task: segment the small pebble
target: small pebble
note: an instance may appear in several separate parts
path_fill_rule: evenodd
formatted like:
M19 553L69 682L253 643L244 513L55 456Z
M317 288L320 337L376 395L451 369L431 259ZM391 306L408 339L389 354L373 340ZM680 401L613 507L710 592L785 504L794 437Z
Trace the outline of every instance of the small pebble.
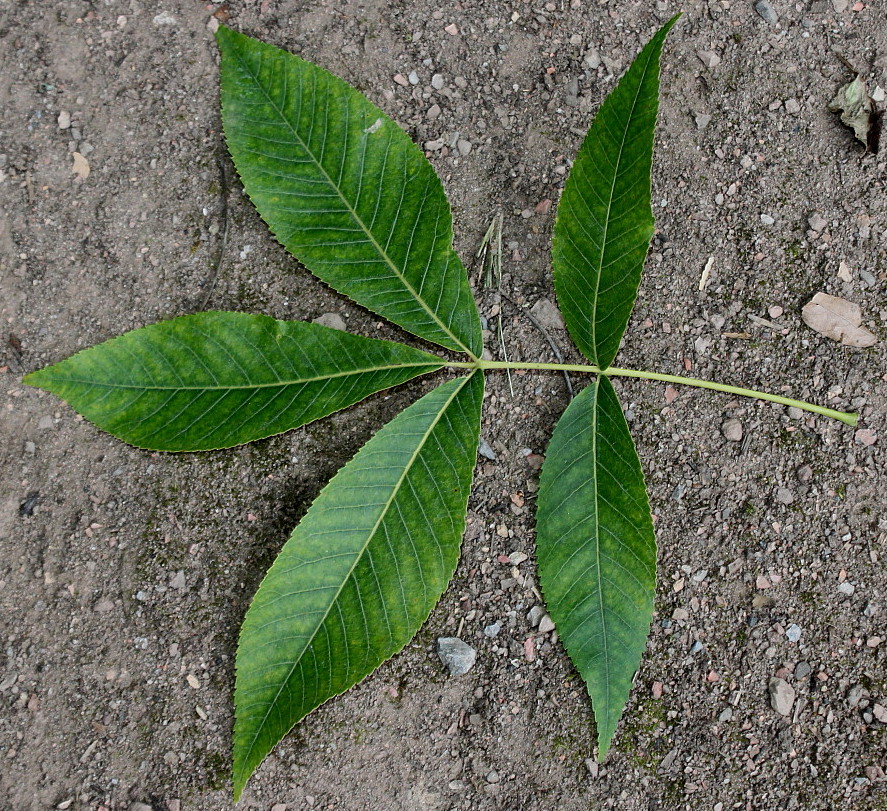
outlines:
M854 438L857 443L867 447L873 445L877 440L877 434L871 429L859 429L854 433Z
M802 633L802 629L797 624L793 623L785 630L785 635L789 642L796 643L801 639Z
M771 701L771 705L776 712L783 716L788 716L791 712L795 699L795 689L783 679L774 677L770 679L768 687Z
M556 305L548 299L540 298L529 311L544 329L564 329L564 321Z
M543 634L548 633L555 630L555 624L547 613L541 619L538 626L538 633Z
M494 638L500 633L501 629L501 622L497 622L487 625L484 629L484 635L490 638Z
M727 420L722 424L721 429L723 436L729 441L737 442L742 440L743 434L743 427L741 422L738 419L732 418Z
M478 450L479 454L490 461L497 461L497 455L493 449L485 439L481 438Z
M325 313L311 321L314 323L333 329L341 331L345 331L347 326L342 316L337 313Z
M796 476L800 483L805 483L810 482L813 476L813 471L811 465L803 465L796 470Z
M470 141L463 139L459 139L457 143L457 148L460 155L464 157L470 154L472 150L472 145Z
M697 114L694 119L698 130L704 130L708 126L712 119L712 116L707 114Z
M769 226L775 224L775 219L771 216L767 214L761 214L760 219L763 224Z
M444 77L440 74L434 74L431 79L431 83L432 87L436 90L442 90L445 85Z
M437 639L437 652L441 662L445 665L452 676L458 676L463 675L470 671L476 660L476 650L457 637L442 637Z
M492 769L486 776L486 781L492 784L499 783L501 778L498 772Z
M455 36L459 34L459 27L454 23L445 26L444 31L450 35Z
M708 68L713 68L720 64L721 59L717 53L713 51L698 51L697 55L701 62Z
M420 78L415 70L409 73L407 77L409 84L415 86L419 84Z
M855 591L855 587L851 582L846 581L838 585L838 591L847 596L852 596Z
M537 627L545 614L545 609L540 605L534 605L527 614L527 619L531 626L532 627Z
M799 102L795 99L792 98L785 101L784 106L787 113L792 114L796 114L800 112L801 106Z
M426 117L430 120L434 120L438 118L441 113L441 109L439 105L433 104L426 113Z
M783 307L776 305L771 305L768 309L768 315L772 318L778 318L783 315L784 311Z
M58 127L63 130L68 129L71 125L71 116L68 111L62 110L59 114L57 119Z
M794 501L794 494L787 488L781 487L777 489L776 496L777 503L778 502L785 505L791 505Z
M755 9L761 18L765 20L768 24L775 25L778 20L778 16L772 5L766 0L759 0L755 5Z
M800 680L804 679L810 676L812 669L809 663L805 661L801 661L796 665L794 673L795 679Z
M808 224L811 230L815 232L820 232L824 230L828 224L828 222L823 216L816 212L808 217Z

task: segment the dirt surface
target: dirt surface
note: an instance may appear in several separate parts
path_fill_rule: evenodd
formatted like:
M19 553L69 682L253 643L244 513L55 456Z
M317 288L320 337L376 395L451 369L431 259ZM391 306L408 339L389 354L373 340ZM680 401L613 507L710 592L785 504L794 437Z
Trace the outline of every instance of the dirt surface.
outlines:
M884 153L869 155L826 106L853 66L874 86L887 87L887 10L880 0L771 1L778 21L768 24L748 0L691 0L665 48L654 191L658 230L619 365L698 375L860 411L862 431L771 405L637 381L619 385L648 480L660 548L656 617L635 688L606 764L593 768L594 721L585 691L551 633L534 636L535 659L527 662L528 611L539 602L532 553L539 458L568 397L562 376L527 374L490 377L482 431L497 459L479 459L462 560L454 582L414 642L362 684L314 713L277 747L249 784L240 807L254 809L626 809L882 809L887 807L887 577L885 373L887 236ZM326 65L369 95L425 146L453 201L457 248L469 265L490 219L503 212L506 255L502 290L477 293L490 326L499 306L508 358L550 361L553 351L526 313L540 299L553 301L548 244L559 190L593 111L649 35L679 8L672 2L371 3L257 0L216 6L187 0L77 2L0 2L0 399L0 809L162 810L231 808L229 776L234 651L238 626L263 572L322 485L378 427L430 385L419 381L287 435L222 453L174 456L137 451L96 430L51 395L21 385L22 374L134 327L211 307L306 319L337 312L359 334L400 336L311 277L274 242L241 191L220 137L217 52L208 24L214 11L230 25ZM819 290L855 301L881 343L865 351L842 346L803 325L800 308ZM434 653L435 638L458 633L479 652L468 675L449 678ZM795 691L787 716L774 710L768 688L778 677ZM563 330L550 323L546 331L567 358L578 359ZM531 556L517 566L500 559L515 552Z

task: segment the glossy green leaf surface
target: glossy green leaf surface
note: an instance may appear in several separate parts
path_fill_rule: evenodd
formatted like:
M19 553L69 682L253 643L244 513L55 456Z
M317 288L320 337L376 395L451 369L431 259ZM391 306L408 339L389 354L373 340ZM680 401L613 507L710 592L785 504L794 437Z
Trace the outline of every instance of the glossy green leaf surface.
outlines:
M571 336L585 356L601 369L607 368L615 358L633 306L654 225L650 202L653 141L658 105L660 55L666 35L677 18L673 19L654 35L601 106L575 160L559 204L552 245L553 272L558 302Z
M266 316L227 312L209 312L180 317L132 331L26 376L25 382L55 393L98 427L137 447L168 451L196 451L229 447L286 431L346 407L378 391L440 368L444 363L437 357L401 344L360 337L311 323L279 321Z
M480 321L464 267L452 247L452 223L449 205L438 177L420 150L395 123L360 93L325 70L289 53L221 26L216 36L222 53L221 82L224 132L246 191L280 243L317 276L343 294L416 335L444 347L479 355L482 349Z
M571 402L556 426L546 456L540 481L537 517L537 549L540 583L551 615L566 650L589 689L598 732L599 760L604 758L631 688L631 681L639 665L651 621L655 591L656 547L652 521L640 463L616 394L608 378L600 376Z
M244 620L237 657L234 746L234 791L237 798L249 776L291 727L324 701L348 689L406 645L425 620L455 571L479 439L483 376L477 373L442 384L384 426L326 486L295 530L264 579Z

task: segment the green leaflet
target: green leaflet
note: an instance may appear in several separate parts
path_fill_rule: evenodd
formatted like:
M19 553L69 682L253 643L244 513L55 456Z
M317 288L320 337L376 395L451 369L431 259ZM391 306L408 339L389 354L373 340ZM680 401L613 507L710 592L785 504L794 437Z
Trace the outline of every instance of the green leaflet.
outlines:
M316 276L357 302L420 337L446 348L479 356L482 349L480 322L461 260L453 250L451 212L440 181L420 150L395 123L357 91L327 71L286 52L221 26L216 36L222 53L221 84L224 128L229 148L249 196L279 241Z
M673 18L654 35L601 106L577 156L559 204L552 245L552 259L556 293L567 327L579 349L598 367L605 370L614 360L632 309L654 225L650 202L650 180L659 87L659 60L666 35L678 17Z
M135 446L163 451L196 451L228 447L280 433L340 410L373 393L442 367L443 360L401 344L356 336L311 323L278 321L266 316L227 312L207 312L173 319L132 331L26 376L24 382L53 392L102 429Z
M551 615L566 650L589 689L598 731L599 759L603 761L630 690L632 678L639 665L651 621L655 589L656 545L642 471L618 398L608 378L600 376L571 402L556 426L541 474L537 513L537 552L540 582Z
M446 383L429 393L385 425L326 486L288 540L260 586L243 624L237 658L234 746L234 792L236 801L251 773L291 727L321 703L353 686L411 640L446 587L456 567L479 438L483 377L478 373Z

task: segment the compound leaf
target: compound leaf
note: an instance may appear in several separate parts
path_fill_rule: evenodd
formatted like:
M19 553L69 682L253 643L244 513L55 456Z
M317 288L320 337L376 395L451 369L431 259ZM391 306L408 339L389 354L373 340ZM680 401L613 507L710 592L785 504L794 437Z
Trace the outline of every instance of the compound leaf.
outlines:
M655 588L656 545L641 467L617 397L608 378L601 376L572 401L555 428L541 475L537 517L537 551L540 581L551 616L568 654L585 682L592 700L598 732L599 759L603 761L630 690L632 678L639 665L651 621Z
M397 343L361 337L311 323L279 321L266 316L227 312L207 312L176 318L129 332L27 376L24 382L54 392L100 428L135 446L162 451L196 451L229 447L289 430L348 406L373 393L442 367L441 358Z
M295 530L264 579L244 620L237 657L234 746L234 792L237 799L251 773L292 726L324 701L347 690L407 644L427 617L455 571L479 438L483 377L478 373L448 382L430 392L381 429L325 487Z
M230 151L246 190L277 239L314 274L340 292L414 334L448 349L479 355L482 347L480 322L463 265L452 247L452 223L449 205L437 175L420 150L394 122L356 90L323 69L296 56L221 26L216 36L222 53L221 84L224 129Z
M650 202L653 139L658 107L659 60L666 35L678 17L673 18L654 35L601 106L578 153L559 204L552 245L552 259L556 294L567 326L579 349L598 367L605 370L614 359L632 309L654 225Z

